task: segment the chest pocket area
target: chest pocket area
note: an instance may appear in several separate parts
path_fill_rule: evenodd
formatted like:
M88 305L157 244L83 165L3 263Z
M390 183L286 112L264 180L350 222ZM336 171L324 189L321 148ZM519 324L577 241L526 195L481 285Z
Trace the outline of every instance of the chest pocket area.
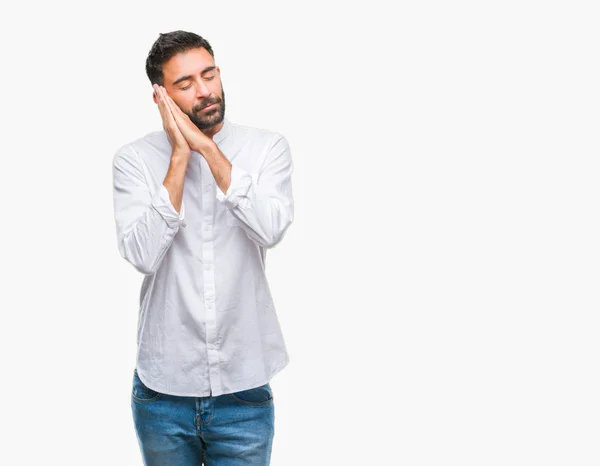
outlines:
M227 226L232 227L241 227L242 222L236 217L231 213L229 209L226 209L225 214L225 222Z

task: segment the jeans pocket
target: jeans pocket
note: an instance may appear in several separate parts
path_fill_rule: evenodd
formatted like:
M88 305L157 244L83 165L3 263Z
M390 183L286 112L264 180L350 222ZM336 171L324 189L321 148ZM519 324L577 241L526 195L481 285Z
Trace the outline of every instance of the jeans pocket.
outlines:
M147 403L152 402L158 399L161 394L151 389L144 384L139 377L136 370L134 370L133 382L132 393L131 395L133 400L139 403Z
M273 403L273 394L269 383L268 383L261 386L236 392L229 394L237 401L245 405L254 406L264 406Z

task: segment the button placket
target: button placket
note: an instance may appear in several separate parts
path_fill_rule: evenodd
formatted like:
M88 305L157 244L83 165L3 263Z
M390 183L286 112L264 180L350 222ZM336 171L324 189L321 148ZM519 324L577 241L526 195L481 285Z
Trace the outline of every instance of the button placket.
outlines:
M202 201L202 212L203 216L202 220L204 225L203 232L202 260L203 264L204 303L206 319L206 333L205 340L207 343L207 356L208 360L210 385L212 392L220 391L221 387L218 351L216 345L218 339L216 321L215 294L213 221L216 201L214 194L214 190L216 186L206 160L201 159L203 192Z

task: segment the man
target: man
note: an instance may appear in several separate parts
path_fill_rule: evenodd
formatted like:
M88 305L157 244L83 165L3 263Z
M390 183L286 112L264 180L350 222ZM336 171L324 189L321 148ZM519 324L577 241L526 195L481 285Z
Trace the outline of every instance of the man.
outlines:
M289 359L265 274L266 251L280 241L293 220L292 175L293 167L288 140L279 133L236 124L225 118L225 95L212 48L204 38L190 32L176 31L159 35L146 60L146 72L154 88L153 97L162 118L163 131L155 131L118 149L113 160L114 204L119 253L144 275L141 288L137 342L137 361L133 379L132 413L145 465L268 466L274 433L274 401L269 381L288 364Z

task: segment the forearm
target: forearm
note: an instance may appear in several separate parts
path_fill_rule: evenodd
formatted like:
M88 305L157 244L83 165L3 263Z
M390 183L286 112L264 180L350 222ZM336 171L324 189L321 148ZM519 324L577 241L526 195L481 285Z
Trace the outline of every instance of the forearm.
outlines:
M212 143L199 150L200 152L207 162L213 176L219 189L225 194L231 183L231 174L232 166L228 159L223 154L215 143Z
M171 157L171 161L163 183L168 192L171 203L177 212L180 213L182 204L185 175L189 159L189 155L180 155L174 153Z
M258 173L250 173L235 162L230 172L230 184L225 192L217 191L217 199L225 205L235 217L242 221L242 227L250 238L262 247L270 248L276 245L283 237L285 232L293 221L294 213L291 179L293 167L289 146L284 138L279 138L270 150L262 171Z
M235 171L235 189L229 190L227 196L217 191L217 199L222 202L229 208L231 213L242 222L242 227L250 238L262 247L270 248L278 244L283 237L285 232L292 222L294 215L294 208L290 183L282 183L282 189L276 191L267 187L258 185L255 177L236 166Z
M165 254L172 244L180 226L185 226L185 221L165 214L164 210L169 209L165 193L157 193L154 197L151 205L147 207L140 217L126 230L119 228L124 231L118 235L119 241L118 247L122 257L130 263L139 271L145 274L152 274L156 272Z
M181 226L185 227L185 204L180 200L181 213L177 212L172 204L168 190L166 186L160 185L158 191L151 192L147 183L140 161L135 152L126 147L116 153L113 163L114 207L119 253L139 271L145 274L151 274L155 272ZM176 169L178 165L174 162L172 181L166 183L176 185L179 173Z

